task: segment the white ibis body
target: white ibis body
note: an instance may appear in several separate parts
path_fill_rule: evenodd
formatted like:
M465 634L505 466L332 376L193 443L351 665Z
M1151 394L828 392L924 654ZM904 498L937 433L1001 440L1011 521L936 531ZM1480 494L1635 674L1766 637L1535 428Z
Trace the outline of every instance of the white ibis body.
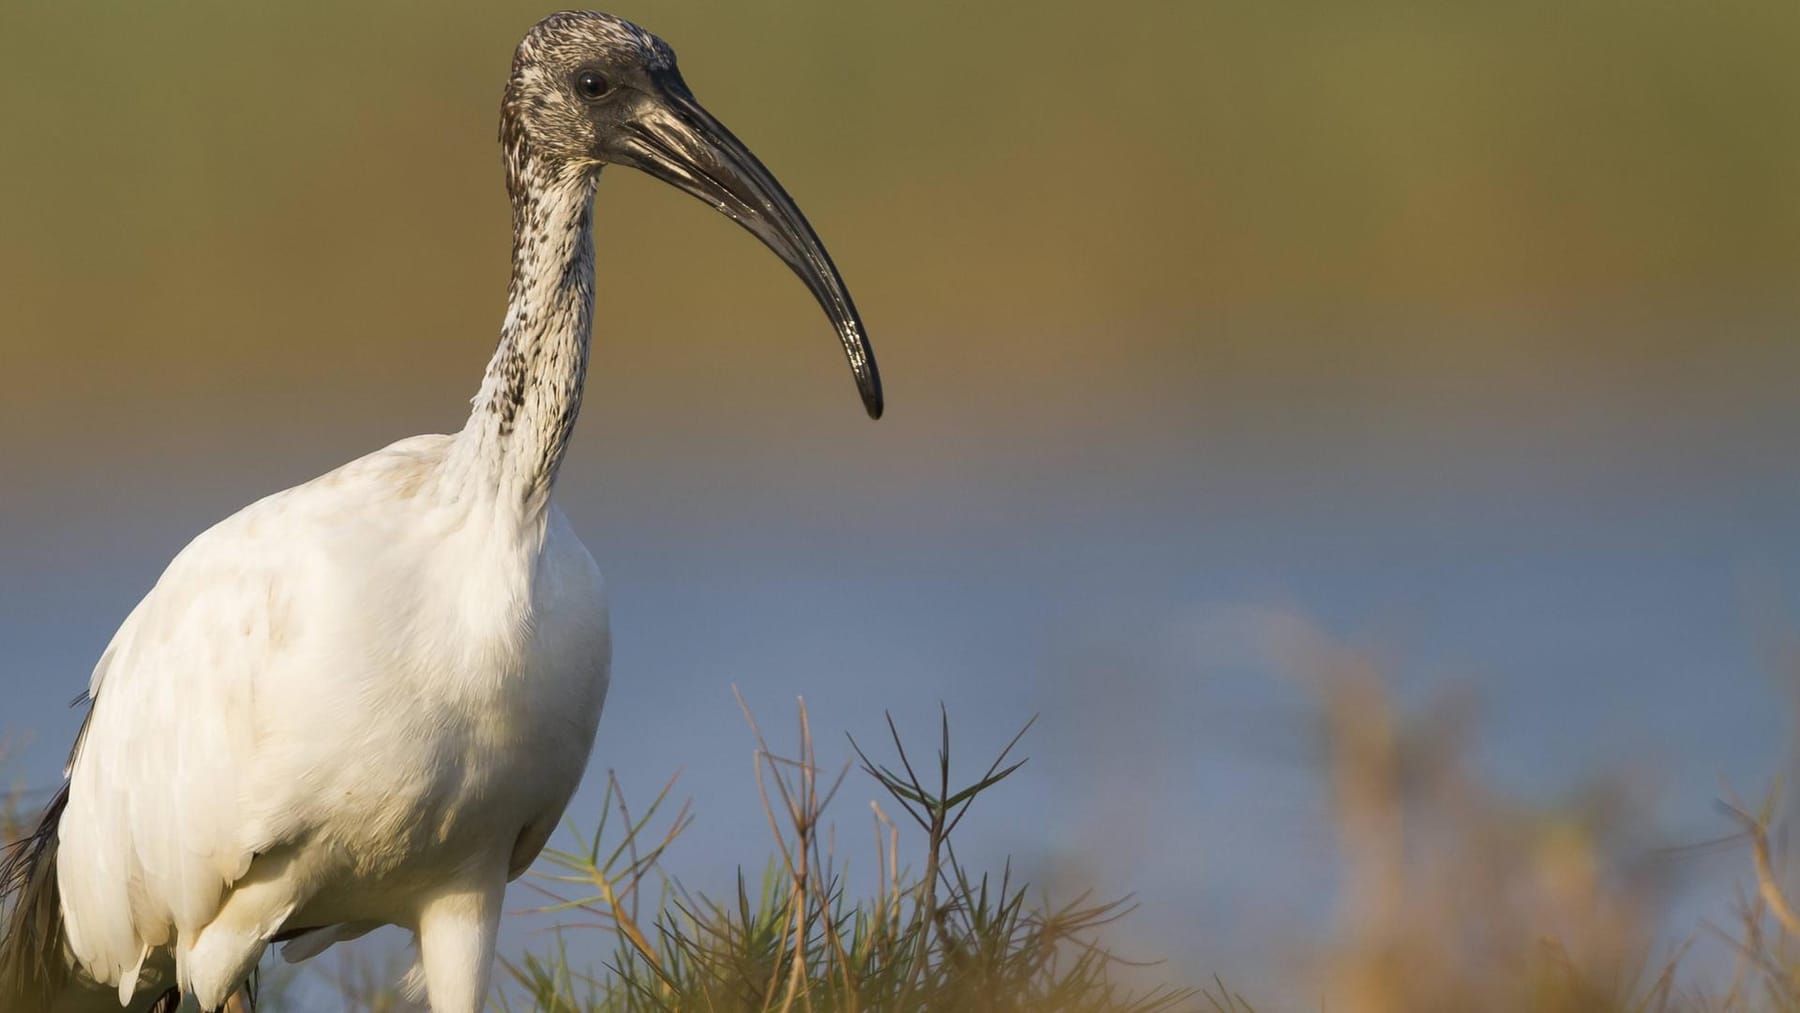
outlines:
M418 977L436 1013L476 1013L487 992L504 887L537 856L582 777L608 686L610 641L602 577L551 497L581 400L593 306L591 204L601 167L614 162L643 170L709 202L755 234L801 276L837 327L869 415L881 413L880 380L856 310L825 250L792 201L756 157L694 101L663 41L611 15L567 12L540 21L517 48L503 104L501 133L514 225L512 277L500 340L461 432L410 438L245 508L189 543L119 629L92 674L88 719L71 755L67 784L37 830L0 865L0 887L10 899L0 937L0 1008L10 1013L169 1008L185 994L214 1011L238 991L270 942L295 959L387 923L412 929L419 943Z

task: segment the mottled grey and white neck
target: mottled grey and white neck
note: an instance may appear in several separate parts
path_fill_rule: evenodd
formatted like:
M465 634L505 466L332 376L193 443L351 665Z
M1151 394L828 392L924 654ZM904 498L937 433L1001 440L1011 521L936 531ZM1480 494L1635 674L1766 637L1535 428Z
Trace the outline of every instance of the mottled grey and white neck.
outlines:
M513 251L508 303L500 337L464 428L456 437L446 464L446 479L459 485L457 496L491 494L499 507L519 510L523 521L541 520L580 408L588 358L593 306L594 270L590 220L597 174L591 168L549 165L535 158L522 138L515 135L507 146L507 183L513 206Z

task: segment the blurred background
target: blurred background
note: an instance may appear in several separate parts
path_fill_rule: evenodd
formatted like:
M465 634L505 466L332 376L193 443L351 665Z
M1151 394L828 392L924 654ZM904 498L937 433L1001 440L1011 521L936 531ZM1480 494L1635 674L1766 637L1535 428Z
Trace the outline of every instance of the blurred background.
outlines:
M1800 60L1800 7L1785 2L1512 4L1163 2L681 4L632 0L615 9L670 40L697 95L776 171L825 239L864 311L888 386L888 418L864 420L827 321L777 259L704 206L628 170L607 171L599 189L596 363L559 500L610 579L617 641L613 689L593 762L643 798L677 769L700 817L667 864L692 887L714 891L770 853L734 685L771 727L804 695L827 761L883 734L882 711L929 739L941 700L971 766L1037 712L1027 766L962 831L971 865L1013 855L1037 880L1144 899L1121 933L1125 950L1253 994L1316 1003L1309 954L1341 926L1344 840L1318 746L1316 686L1292 659L1322 642L1372 661L1398 709L1468 704L1456 745L1494 791L1548 806L1598 779L1631 784L1645 847L1716 837L1721 783L1756 796L1788 756L1790 701L1779 660L1800 594ZM111 632L186 540L238 507L401 437L458 428L497 330L507 282L508 218L495 135L497 102L514 43L545 8L519 3L68 5L28 0L0 6L0 718L14 781L49 788L80 718L68 707ZM1740 869L1676 852L1671 924L1690 925L1723 895L1693 885ZM873 785L853 778L839 804L840 834L860 841Z

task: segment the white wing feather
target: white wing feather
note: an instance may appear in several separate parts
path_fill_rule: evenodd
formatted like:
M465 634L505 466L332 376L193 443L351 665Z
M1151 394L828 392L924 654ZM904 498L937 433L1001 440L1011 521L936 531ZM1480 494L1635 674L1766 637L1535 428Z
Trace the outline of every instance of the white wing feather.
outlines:
M70 762L70 801L60 826L59 877L69 943L90 974L104 983L133 975L149 948L188 942L218 914L226 889L244 875L255 855L278 845L306 819L307 801L316 790L307 774L283 761L315 752L292 740L307 731L283 723L281 710L309 692L308 678L329 684L332 646L309 634L305 623L379 590L345 585L394 546L377 504L400 497L442 450L444 437L422 437L396 444L316 480L256 502L197 537L179 554L117 632L92 674L90 715Z
M242 876L255 852L270 842L256 840L242 817L240 765L253 751L255 682L280 648L272 642L269 604L285 577L245 520L246 514L268 509L260 504L201 535L180 554L115 636L92 680L93 711L71 766L71 802L62 822L59 852L60 879L71 945L95 975L110 981L137 965L146 947L167 944L171 933L196 934L217 912L224 887Z

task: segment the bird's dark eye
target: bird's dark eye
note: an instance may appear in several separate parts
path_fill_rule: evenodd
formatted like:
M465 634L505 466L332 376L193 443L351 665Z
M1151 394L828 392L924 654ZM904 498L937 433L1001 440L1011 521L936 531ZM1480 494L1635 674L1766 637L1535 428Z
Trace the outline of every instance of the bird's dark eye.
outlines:
M598 99L606 95L610 89L608 81L596 71L588 68L577 72L574 81L576 91L582 98L590 101Z

